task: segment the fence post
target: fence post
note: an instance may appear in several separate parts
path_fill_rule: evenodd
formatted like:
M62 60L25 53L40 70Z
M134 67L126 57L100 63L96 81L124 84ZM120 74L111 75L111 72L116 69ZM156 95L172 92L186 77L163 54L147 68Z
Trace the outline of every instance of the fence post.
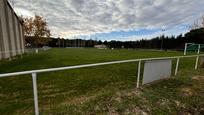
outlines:
M184 55L186 55L186 51L187 49L188 43L185 43Z
M37 88L37 83L36 79L37 75L36 73L32 73L33 89L34 99L35 111L35 115L39 115L38 103L38 99Z
M141 59L138 63L138 70L137 83L137 88L139 88L140 75L141 65Z
M179 64L180 58L178 56L177 60L175 72L175 77L177 75Z
M199 43L198 48L197 54L200 54L200 50L201 46Z
M36 48L35 53L38 53L38 49L37 50Z
M197 70L198 66L199 56L197 56L195 66L195 70Z

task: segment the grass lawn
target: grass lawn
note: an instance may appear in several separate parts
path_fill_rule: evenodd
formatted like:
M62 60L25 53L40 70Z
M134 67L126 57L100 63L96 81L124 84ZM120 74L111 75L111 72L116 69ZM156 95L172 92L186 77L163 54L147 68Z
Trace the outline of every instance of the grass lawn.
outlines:
M143 86L140 89L136 89L137 62L102 66L72 70L70 70L38 74L37 83L38 81L38 90L40 114L71 114L143 114L204 114L204 69L199 68L197 71L194 70L195 58L189 58L187 59L181 59L178 76L172 76L170 79ZM169 51L167 52L143 50L106 50L75 48L68 48L66 49L53 49L36 54L24 55L23 58L17 58L12 61L0 61L0 74L3 73L13 72L36 69L41 69L66 66L86 64L111 61L129 59L173 56L182 55L182 52ZM26 75L17 77L1 78L0 81L0 114L5 115L10 115L15 114L19 115L26 114L34 114L34 110L32 86L32 80L31 75ZM176 59L173 62L173 69L174 69Z

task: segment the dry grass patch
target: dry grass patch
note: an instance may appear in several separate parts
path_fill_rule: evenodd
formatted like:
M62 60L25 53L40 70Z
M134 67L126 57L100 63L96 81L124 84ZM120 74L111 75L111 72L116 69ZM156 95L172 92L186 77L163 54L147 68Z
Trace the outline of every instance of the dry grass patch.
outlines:
M204 76L196 76L192 77L192 80L198 80L196 81L203 80L204 82Z
M190 88L182 88L181 91L182 95L186 97L193 96L194 94L193 90Z

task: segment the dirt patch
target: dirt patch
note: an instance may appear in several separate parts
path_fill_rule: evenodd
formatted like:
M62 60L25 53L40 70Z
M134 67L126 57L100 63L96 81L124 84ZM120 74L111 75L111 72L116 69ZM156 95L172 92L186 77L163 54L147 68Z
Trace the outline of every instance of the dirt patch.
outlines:
M182 95L187 97L192 96L194 95L192 94L194 94L192 89L188 88L182 88L181 91Z
M80 96L82 97L75 98L69 101L68 103L71 104L84 104L82 103L86 101L89 100L90 97L84 96Z
M5 94L0 94L0 97L3 98L7 97L7 95Z
M109 110L108 114L111 115L119 115L119 113L114 109L116 108L109 108Z
M124 114L133 114L134 113L136 115L148 115L148 114L138 107L134 107L134 108L126 110Z
M38 84L38 87L42 89L51 89L55 87L55 86L49 83L45 82L45 83Z
M66 104L70 105L73 105L82 104L89 100L96 98L96 96L81 96L76 98L70 99L69 99L60 104L61 105L68 105Z
M131 112L134 113L136 113L142 115L146 115L148 114L139 108L134 108L134 110L133 108Z
M136 89L129 91L124 91L118 92L120 91L116 92L116 94L113 98L112 96L113 100L114 100L118 102L122 101L124 97L125 98L131 98L137 96L139 96L141 92L138 90L134 90Z
M165 99L161 99L156 103L160 106L164 106L169 104L170 103L169 100L164 98Z
M179 115L193 115L193 113L186 111L183 111L179 112Z
M18 115L22 115L23 114L27 115L31 114L33 110L32 107L28 106L26 107L25 107L15 112L17 113L14 114Z
M117 97L113 99L116 101L119 102L123 101L122 100L122 98L121 97Z
M65 96L71 93L75 92L75 90L72 90L68 92L56 92L48 94L43 95L44 98L51 98L64 95Z
M40 92L44 94L54 93L61 92L61 90L56 88L51 88L53 89L44 89Z
M192 77L193 80L197 80L198 81L203 80L204 82L204 76L196 76Z
M174 102L176 106L181 108L185 108L185 105L179 101L175 100L174 101Z
M127 91L123 91L119 92L120 91L116 92L116 96L119 97L128 97L139 96L141 93L142 92L136 89L132 89L134 90Z
M127 94L128 97L137 96L138 96L142 93L138 90L135 90L134 88L134 90L128 93Z

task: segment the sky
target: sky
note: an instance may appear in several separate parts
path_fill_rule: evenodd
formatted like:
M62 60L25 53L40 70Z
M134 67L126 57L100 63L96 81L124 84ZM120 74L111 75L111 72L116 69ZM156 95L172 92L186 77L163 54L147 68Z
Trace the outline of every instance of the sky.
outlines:
M183 34L189 31L189 27L195 22L193 21L198 21L204 14L204 0L10 0L14 5L14 10L18 15L22 15L26 17L31 17L35 15L39 15L44 17L48 23L50 29L53 37L60 37L72 39L77 38L87 39L108 40L116 40L127 41L145 39L149 39L163 34L167 36Z

